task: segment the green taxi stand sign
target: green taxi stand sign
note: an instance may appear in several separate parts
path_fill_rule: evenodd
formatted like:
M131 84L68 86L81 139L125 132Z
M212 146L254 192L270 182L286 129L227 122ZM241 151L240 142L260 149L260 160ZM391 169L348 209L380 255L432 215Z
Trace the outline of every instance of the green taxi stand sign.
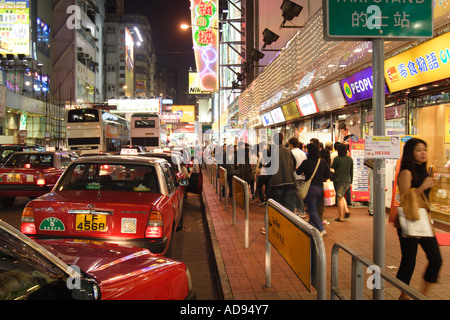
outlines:
M432 0L323 0L323 14L324 38L329 41L370 40L376 38L382 38L390 40L409 40L432 37L433 35L433 9Z

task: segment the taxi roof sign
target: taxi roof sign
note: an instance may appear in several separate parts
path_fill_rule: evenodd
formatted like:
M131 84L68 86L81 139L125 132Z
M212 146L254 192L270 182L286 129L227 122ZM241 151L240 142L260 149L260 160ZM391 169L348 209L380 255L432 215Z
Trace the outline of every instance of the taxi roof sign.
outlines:
M123 155L123 154L128 155L133 155L138 154L138 150L134 148L122 148L120 154Z

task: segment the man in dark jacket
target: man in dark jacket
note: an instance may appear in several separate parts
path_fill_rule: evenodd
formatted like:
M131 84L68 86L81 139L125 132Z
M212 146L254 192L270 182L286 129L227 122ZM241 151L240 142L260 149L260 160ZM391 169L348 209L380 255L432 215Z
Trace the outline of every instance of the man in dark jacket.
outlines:
M284 137L282 133L276 133L274 136L274 143L271 147L271 151L272 163L271 168L273 174L270 181L270 185L269 198L273 199L288 209L293 212L295 207L294 201L295 197L295 182L294 173L296 160L290 150L283 145L283 139Z

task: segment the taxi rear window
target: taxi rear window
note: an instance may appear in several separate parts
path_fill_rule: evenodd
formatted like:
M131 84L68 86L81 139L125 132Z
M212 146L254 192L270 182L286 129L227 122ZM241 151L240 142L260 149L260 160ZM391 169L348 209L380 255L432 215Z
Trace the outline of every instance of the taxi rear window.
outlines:
M57 189L61 191L64 190L94 190L109 191L132 192L142 192L159 193L160 189L157 175L154 167L141 165L127 164L116 164L80 163L71 165L67 170L60 182Z
M53 161L53 154L22 154L14 153L8 160L3 167L10 168L49 168L54 166Z

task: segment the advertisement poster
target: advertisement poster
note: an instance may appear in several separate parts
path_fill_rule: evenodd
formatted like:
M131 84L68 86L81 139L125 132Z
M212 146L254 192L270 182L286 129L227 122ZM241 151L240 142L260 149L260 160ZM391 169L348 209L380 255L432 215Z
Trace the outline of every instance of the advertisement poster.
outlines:
M6 0L0 2L0 54L21 54L30 55L30 14L29 1L24 1Z
M350 155L353 160L353 181L351 187L351 197L352 201L370 201L369 185L368 181L368 168L364 165L365 151L365 139L359 139L356 141L352 141L350 138Z
M400 136L368 136L365 142L366 143L365 148L365 157L368 159L400 159Z

